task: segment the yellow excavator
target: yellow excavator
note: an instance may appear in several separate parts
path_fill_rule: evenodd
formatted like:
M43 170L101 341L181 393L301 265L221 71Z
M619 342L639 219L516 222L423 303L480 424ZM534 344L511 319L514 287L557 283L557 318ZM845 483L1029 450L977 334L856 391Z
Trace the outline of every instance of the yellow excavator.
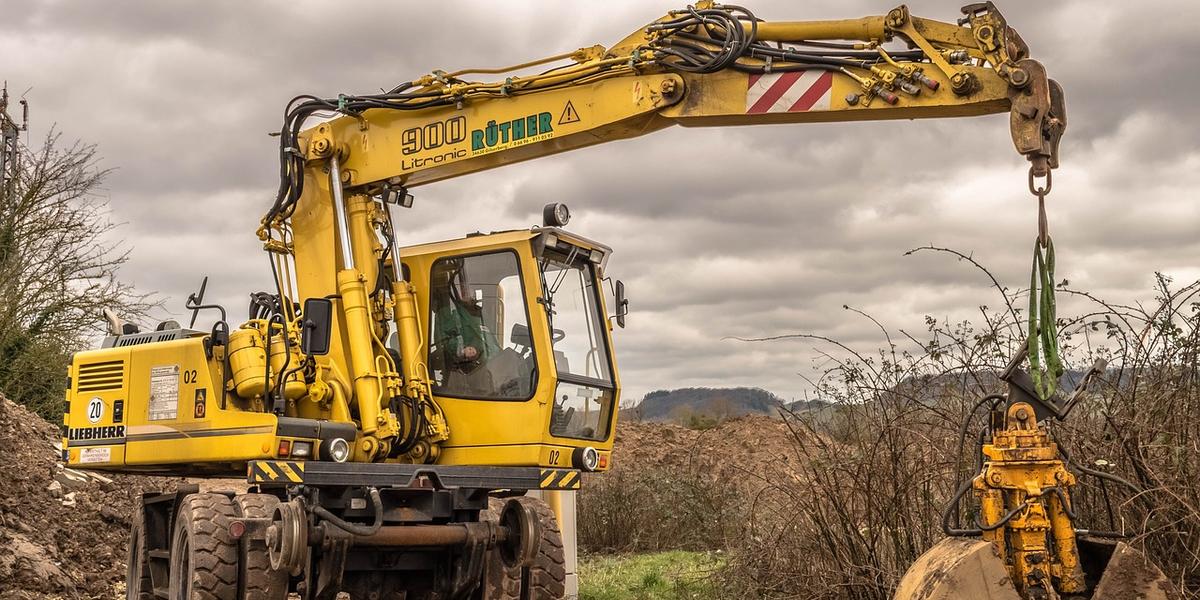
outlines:
M356 598L561 598L570 593L573 528L559 529L582 473L609 468L620 388L611 332L628 311L622 284L615 282L611 309L603 292L610 247L565 229L570 213L561 203L545 207L543 226L403 247L395 232L417 186L590 145L639 136L671 126L703 127L969 116L1008 112L1015 149L1030 161L1030 185L1046 192L1066 121L1061 90L990 2L966 6L957 24L918 18L901 5L882 16L830 21L766 22L742 7L702 2L668 14L610 47L595 46L503 69L436 71L374 95L298 96L287 107L280 132L280 188L259 229L275 288L251 295L247 320L235 324L224 307L204 302L205 282L188 300L192 325L167 321L147 332L109 313L110 333L100 349L77 353L70 368L63 427L63 461L82 468L191 477L247 477L248 492L201 492L196 484L144 495L130 531L128 598L332 598L341 590ZM984 479L975 490L988 501L977 563L996 562L982 590L1012 590L1026 598L1086 596L1096 573L1080 574L1069 502L1070 479L1028 405L1015 401L995 430L994 461L1008 461L1010 448L1039 444L1038 464L1017 456L1019 468L1056 477L1050 493L1045 481ZM955 597L953 584L982 576L977 564L923 561L912 577L920 589L901 588L903 598ZM210 330L193 330L200 312L216 317ZM1038 530L1041 506L1054 526ZM1053 531L1052 552L1035 548Z

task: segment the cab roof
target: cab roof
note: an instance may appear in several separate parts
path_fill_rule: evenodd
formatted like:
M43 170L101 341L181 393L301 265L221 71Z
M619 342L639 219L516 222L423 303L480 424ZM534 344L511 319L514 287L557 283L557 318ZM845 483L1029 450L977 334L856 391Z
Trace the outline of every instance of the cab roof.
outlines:
M400 249L401 256L421 255L434 253L461 252L498 244L508 244L536 238L545 234L550 234L561 240L585 249L599 251L606 258L612 253L612 249L608 246L570 232L558 227L533 227L535 228L499 231L485 234L480 232L471 233L462 238L405 246Z

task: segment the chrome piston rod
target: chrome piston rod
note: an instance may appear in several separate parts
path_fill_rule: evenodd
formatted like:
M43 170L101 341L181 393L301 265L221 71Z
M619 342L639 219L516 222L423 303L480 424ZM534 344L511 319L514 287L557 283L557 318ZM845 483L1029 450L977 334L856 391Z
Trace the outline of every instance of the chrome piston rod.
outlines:
M343 269L355 269L355 263L348 222L348 217L341 178L340 162L336 151L330 156L330 183L334 206L334 217L338 240L338 244L342 255Z

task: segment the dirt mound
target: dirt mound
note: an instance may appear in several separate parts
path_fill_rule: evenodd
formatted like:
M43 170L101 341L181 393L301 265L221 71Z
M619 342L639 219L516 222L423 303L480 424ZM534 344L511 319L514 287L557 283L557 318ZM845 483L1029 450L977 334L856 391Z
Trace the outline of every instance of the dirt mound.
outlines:
M142 489L169 487L174 481L162 478L117 475L97 476L62 468L59 430L32 412L0 395L0 598L111 598L122 595L129 516Z
M613 468L640 470L662 468L703 474L728 481L761 481L793 476L797 458L791 449L792 432L782 420L758 415L735 418L725 421L710 429L695 430L672 424L644 422L619 422L613 456Z

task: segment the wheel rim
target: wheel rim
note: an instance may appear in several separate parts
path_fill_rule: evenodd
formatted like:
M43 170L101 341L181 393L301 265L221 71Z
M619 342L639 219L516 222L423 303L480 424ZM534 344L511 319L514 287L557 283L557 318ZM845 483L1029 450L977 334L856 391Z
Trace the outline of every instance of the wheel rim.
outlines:
M190 599L190 593L191 574L190 559L190 540L188 536L184 534L178 542L179 559L175 568L177 569L176 575L178 598L183 599Z
M500 523L507 531L507 540L498 546L500 555L507 568L527 567L532 563L538 552L541 533L541 528L536 513L526 505L511 498L506 504L500 516Z

